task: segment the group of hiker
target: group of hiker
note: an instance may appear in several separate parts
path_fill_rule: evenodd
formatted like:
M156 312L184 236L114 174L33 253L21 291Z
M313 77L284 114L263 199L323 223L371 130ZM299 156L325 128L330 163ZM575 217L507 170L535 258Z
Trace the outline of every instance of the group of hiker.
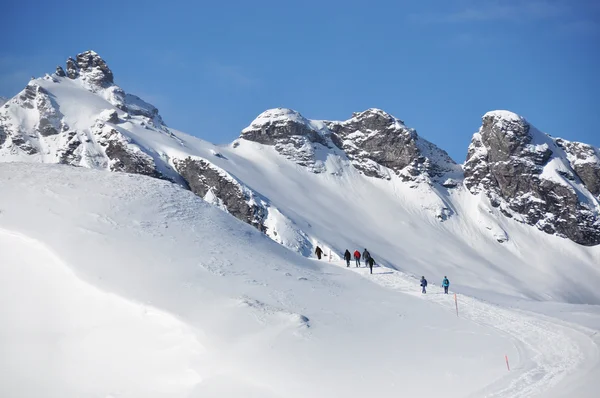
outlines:
M362 254L362 258L364 261L366 266L370 267L370 273L372 274L373 267L376 263L374 259L366 248L365 248ZM354 259L356 267L361 267L361 253L356 249L353 254ZM352 255L347 248L344 254L344 258L347 264L347 267L350 267L350 263Z
M346 249L344 254L344 258L348 267L350 267L350 264L352 257L354 258L356 267L361 267L361 256L364 261L366 266L370 268L370 274L374 273L373 272L373 266L377 264L374 259L366 248L365 248L362 254L356 249L352 255L348 249ZM448 294L448 291L450 283L448 278L445 275L441 285L444 289L444 294ZM422 287L422 293L426 295L426 289L428 282L423 275L420 282L420 286ZM317 245L315 252L316 256L320 260L323 254L323 250Z

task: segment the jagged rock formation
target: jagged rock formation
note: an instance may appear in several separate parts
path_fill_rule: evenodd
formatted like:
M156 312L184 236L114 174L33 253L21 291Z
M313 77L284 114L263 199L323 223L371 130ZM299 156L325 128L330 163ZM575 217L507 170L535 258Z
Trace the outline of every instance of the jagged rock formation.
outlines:
M348 157L354 167L367 176L389 179L391 170L406 181L437 180L451 171L460 173L460 167L445 152L417 135L416 131L405 126L403 122L376 108L354 114L352 118L346 121L317 121L307 119L294 110L278 108L262 112L241 134L241 138L267 145L272 145L281 154L316 173L325 171L324 162L317 157L318 150L327 150ZM457 185L453 183L448 183L449 188Z
M587 144L576 142L570 142L559 138L555 140L556 144L564 150L571 165L577 175L581 180L589 191L600 200L600 150Z
M191 156L183 159L173 159L174 167L187 184L190 190L208 202L214 205L263 232L273 240L285 246L306 256L310 256L314 250L314 246L307 235L275 207L270 204L268 199L249 187L234 176L205 159ZM220 157L217 152L215 156Z
M534 128L523 118L511 112L496 111L487 113L483 118L483 125L473 138L464 168L466 186L473 193L483 192L490 198L492 205L499 207L505 215L534 226L548 233L555 233L584 245L600 245L600 210L597 199L590 193L597 192L597 168L598 164L597 151L586 145L570 143L563 140L554 140ZM572 154L567 156L563 148Z
M107 88L113 84L113 74L103 59L98 54L93 51L85 51L85 52L78 54L75 59L69 58L66 63L67 69L66 75L71 79L81 78L90 88ZM62 68L57 69L57 76L61 74Z
M19 160L21 155L32 155L36 161L66 164L142 174L160 178L164 177L158 170L153 157L142 151L131 136L125 135L118 125L126 123L157 130L170 135L156 108L135 96L127 94L113 82L113 75L106 63L98 54L92 51L87 51L67 60L67 73L61 66L57 67L55 74L31 80L22 92L6 103L0 110L0 155L8 159ZM105 108L92 112L84 107L86 115L63 114L51 91L57 85L66 85L68 80L72 81L71 85L65 86L76 95L83 89L101 96L107 101Z
M294 110L282 108L268 110L259 115L249 126L242 131L241 138L267 145L272 145L282 155L302 166L306 167L313 172L318 173L325 171L325 167L322 161L317 159L316 153L321 149L331 149L336 148L330 138L330 133L323 122L308 120Z
M277 108L263 112L245 129L231 147L223 150L231 155L240 142L255 147L250 141L272 147L277 153L312 172L338 175L354 170L368 177L390 180L399 178L422 193L421 208L431 210L441 222L455 214L450 190L465 187L474 194L484 193L506 216L585 245L600 245L600 151L592 146L550 137L539 132L522 118L509 112L498 111L485 114L480 131L473 136L464 170L441 149L424 139L400 120L379 109L370 109L355 114L346 121L311 121L292 109ZM67 60L65 68L58 66L54 74L31 80L21 92L4 104L0 103L0 159L7 161L25 161L55 163L146 175L176 182L243 221L253 225L275 240L309 256L314 243L304 232L309 225L299 228L250 185L258 183L241 180L228 171L227 158L207 143L193 142L166 127L156 107L125 91L115 84L113 73L103 59L94 51L87 51ZM504 243L508 239L494 223L486 221L497 240Z
M366 175L382 178L389 178L388 169L394 172L406 181L437 180L451 172L460 172L460 167L449 157L447 153L426 140L418 136L415 130L405 126L404 122L379 109L370 109L363 112L355 113L351 119L341 122L326 122L327 127L332 131L335 136L334 140L350 159L355 167ZM448 183L449 188L457 184Z

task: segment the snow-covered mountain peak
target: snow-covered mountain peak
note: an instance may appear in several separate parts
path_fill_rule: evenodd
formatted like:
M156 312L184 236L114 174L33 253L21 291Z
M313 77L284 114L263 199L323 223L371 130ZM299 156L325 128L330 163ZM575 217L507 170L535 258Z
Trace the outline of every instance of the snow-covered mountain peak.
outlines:
M267 127L273 124L284 124L290 122L292 122L309 125L309 121L298 112L294 110L286 108L273 108L265 111L260 114L251 122L249 126L242 130L242 134L253 131L260 128Z
M555 140L538 130L519 115L506 111L494 111L484 114L482 126L472 139L464 168L466 185L472 193L485 192L494 206L499 207L505 215L534 226L548 233L556 233L581 244L595 245L600 243L600 208L598 195L600 191L600 162L593 148L579 146L560 139Z
M7 101L8 103L8 98L7 98L0 96L0 107L4 105Z
M113 74L103 59L94 51L87 51L67 60L66 73L60 66L54 74L30 80L24 89L0 108L0 155L4 160L68 164L87 167L139 173L158 177L169 167L158 167L154 161L160 161L160 154L154 149L141 150L141 141L154 132L171 138L171 134L163 122L156 108L137 97L127 93L114 83Z
M323 141L318 136L326 136L329 132L322 122L307 119L298 112L294 110L286 108L273 108L263 112L252 121L249 126L243 129L241 133L241 137L252 141L262 142L268 144L272 144L273 140L284 136L303 135L309 136L313 143Z
M409 128L400 120L382 110L374 108L352 114L352 118L345 121L321 121L307 119L296 111L284 108L268 109L261 114L247 127L241 132L241 138L267 145L273 145L278 152L300 165L307 166L314 172L322 172L326 170L325 164L322 160L328 153L347 158L358 171L368 176L390 179L393 174L398 174L404 181L427 181L436 180L450 172L460 175L460 168L445 152L429 142L419 137L414 129ZM316 153L321 150L326 150L322 156Z
M492 118L499 121L507 121L518 122L525 121L525 118L511 111L505 110L495 110L487 112L482 118L485 119Z
M71 79L78 79L85 83L91 89L106 88L114 84L114 77L112 72L105 61L95 51L89 50L77 55L74 59L69 57L66 62L66 72L58 65L56 75L60 77L67 77Z
M588 145L553 138L532 127L523 117L508 111L492 111L484 115L482 126L473 138L464 169L450 158L447 153L419 135L401 120L380 109L373 108L355 113L346 121L310 120L291 108L269 109L257 116L231 146L218 147L170 129L163 123L157 108L120 88L106 62L94 51L86 51L67 61L66 71L60 66L54 74L31 80L25 89L0 108L0 160L9 161L56 163L149 175L177 182L240 219L255 226L289 247L308 253L315 242L306 226L298 227L291 221L297 209L284 207L292 199L278 200L268 186L261 185L265 175L282 173L297 186L307 181L354 185L363 180L376 185L394 187L393 192L412 191L420 196L418 202L443 220L456 212L449 197L462 194L463 179L471 194L484 193L506 216L587 245L600 244L600 156L598 150Z
M405 181L426 181L437 180L449 172L460 174L460 167L449 157L447 153L431 143L419 137L415 130L406 126L403 121L380 109L372 108L362 112L354 113L352 117L345 121L334 121L326 122L327 127L333 132L335 140L346 153L355 167L366 175L389 179L392 172L398 175Z
M302 166L308 167L310 171L317 173L323 172L326 168L323 159L316 153L322 150L334 150L335 146L330 137L330 132L323 122L307 119L298 112L287 108L274 108L261 113L249 126L242 130L240 138L266 145L273 146L280 154Z
M376 108L370 108L366 110L361 112L355 112L352 114L352 118L345 122L370 121L378 120L382 123L390 124L399 129L406 128L403 121L386 112L383 110Z

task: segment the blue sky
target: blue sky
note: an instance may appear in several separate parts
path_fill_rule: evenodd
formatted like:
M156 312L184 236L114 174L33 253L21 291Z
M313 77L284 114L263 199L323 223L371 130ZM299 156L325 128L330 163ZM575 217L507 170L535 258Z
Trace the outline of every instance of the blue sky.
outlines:
M0 18L3 34L0 49L0 95L11 97L23 88L31 76L40 76L79 52L92 48L103 57L114 72L116 84L158 106L167 125L219 144L230 141L263 110L274 107L290 107L313 119L348 119L353 112L375 107L386 110L450 153L458 161L463 162L472 133L478 129L481 116L490 109L508 109L520 114L546 133L600 146L600 2L591 0L431 0L409 1L225 1L144 1L60 2L12 1L4 5Z

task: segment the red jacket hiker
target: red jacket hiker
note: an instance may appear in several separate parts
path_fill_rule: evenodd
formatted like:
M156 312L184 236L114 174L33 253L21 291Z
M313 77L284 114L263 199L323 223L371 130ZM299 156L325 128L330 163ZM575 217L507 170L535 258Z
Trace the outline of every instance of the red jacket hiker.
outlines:
M354 255L356 266L357 267L361 266L360 265L361 254L360 253L358 250L356 250L353 255Z

